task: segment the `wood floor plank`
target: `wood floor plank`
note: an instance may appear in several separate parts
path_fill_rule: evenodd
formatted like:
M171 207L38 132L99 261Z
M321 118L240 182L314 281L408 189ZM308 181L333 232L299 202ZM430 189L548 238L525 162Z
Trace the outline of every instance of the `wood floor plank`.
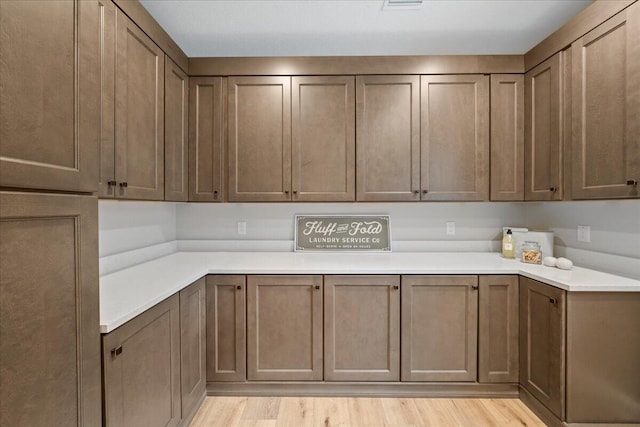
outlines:
M313 427L314 417L314 399L305 397L283 397L281 399L276 426L281 427L297 426L298 427Z
M413 399L407 398L382 398L381 401L385 416L385 423L389 425L398 425L402 426L409 425L421 425L423 422L420 414Z
M249 397L242 415L242 420L277 420L281 398L277 397Z
M314 426L331 427L345 427L350 425L350 419L348 402L346 398L320 397L318 398L314 398Z
M383 408L381 403L381 399L361 397L363 398L347 398L351 425L357 427L382 426L384 423L385 417Z

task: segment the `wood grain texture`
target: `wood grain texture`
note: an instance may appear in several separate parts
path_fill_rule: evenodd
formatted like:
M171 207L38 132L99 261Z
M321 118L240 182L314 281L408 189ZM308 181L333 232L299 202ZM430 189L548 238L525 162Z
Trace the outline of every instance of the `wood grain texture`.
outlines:
M100 9L97 1L13 1L0 3L0 82L0 186L82 192L97 192L98 142L100 134L100 82L99 41Z
M478 355L478 381L494 383L519 383L519 299L518 276L505 275L497 276L479 276L479 300Z
M318 76L313 77L292 77L292 201L355 201L355 80L353 76Z
M416 201L420 199L420 81L418 76L356 76L356 134L357 166L356 189L358 201Z
M0 424L8 426L81 426L86 427L100 425L102 419L101 398L99 313L97 197L85 196L0 192L0 385ZM35 397L41 400L34 404Z
M572 109L573 113L572 152L572 198L577 199L604 198L639 198L638 185L627 185L628 180L640 181L640 61L638 57L640 51L640 4L635 4L591 31L572 45Z
M228 82L228 201L291 201L291 102L290 77L229 77Z
M166 55L165 60L165 93L164 116L165 127L164 132L164 166L165 193L164 199L168 201L188 201L188 122L189 100L189 77Z
M492 201L524 201L524 75L517 75L493 74L491 78L491 120L490 163L490 197Z
M421 76L421 110L420 134L421 142L421 200L441 201L446 200L479 201L489 200L489 116L490 112L489 97L489 77L483 75Z
M360 275L356 276L326 275L325 279L324 330L324 380L329 381L398 381L400 368L400 313L400 277L395 275L377 276Z
M198 77L190 79L189 135L189 201L224 201L223 173L224 169L224 113L223 109L224 89L223 79L219 77Z
M246 377L246 305L245 301L246 283L246 276L240 275L208 275L206 279L207 341L207 381L244 381Z
M402 275L402 381L476 381L477 377L478 297L477 285L478 276L426 276Z
M247 380L322 380L322 323L323 279L321 275L305 276L247 276Z
M180 365L180 312L179 295L175 294L111 332L103 336L103 359L105 427L137 427L142 425L177 426L181 418ZM117 348L121 348L121 354L111 353Z
M129 19L121 12L117 10L116 63L116 96L115 100L116 138L116 180L118 184L116 198L156 200L164 200L164 70L165 60L163 51Z
M264 397L208 397L190 427L268 427L289 426L336 427L385 426L406 427L415 426L482 427L512 425L545 426L519 399L437 399L415 398L382 398L284 397L280 398ZM266 412L255 408L270 408Z
M563 145L562 130L562 100L563 96L561 74L563 53L561 52L528 72L525 77L525 200L561 200L563 196L562 177L562 149Z
M99 49L100 65L100 133L99 146L98 197L103 198L114 198L117 188L115 184L115 86L116 36L116 8L111 0L99 0L100 14L99 34L100 38Z

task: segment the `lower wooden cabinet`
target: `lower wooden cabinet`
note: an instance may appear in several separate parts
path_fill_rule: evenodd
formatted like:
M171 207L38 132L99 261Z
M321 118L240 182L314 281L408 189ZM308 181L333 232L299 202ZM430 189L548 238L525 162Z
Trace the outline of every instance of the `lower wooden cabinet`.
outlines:
M177 426L181 419L180 364L180 311L179 296L176 294L153 307L111 332L103 336L103 352L105 425L109 427L170 426Z
M322 380L322 305L323 297L322 276L247 276L247 380Z
M324 311L325 317L324 378L328 381L399 381L400 361L400 327L399 323L400 301L400 276L325 276L325 300Z
M478 276L402 276L402 381L476 381L477 373L477 342Z

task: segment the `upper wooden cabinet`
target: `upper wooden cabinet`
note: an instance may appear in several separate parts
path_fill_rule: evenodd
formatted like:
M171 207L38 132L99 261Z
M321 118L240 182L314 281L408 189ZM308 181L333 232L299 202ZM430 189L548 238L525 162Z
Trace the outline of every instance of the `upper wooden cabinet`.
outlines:
M223 139L224 135L223 108L223 79L219 77L195 77L190 79L189 133L189 201L220 201L224 200L223 187Z
M640 4L635 4L605 22L572 44L572 198L577 199L616 198L639 198L640 172Z
M408 75L404 76L356 76L357 174L357 201L411 201L420 199L420 81L418 76Z
M172 201L188 201L188 122L189 98L189 78L167 55L165 65L165 95L164 116L165 122L164 137L165 151L164 156L165 200Z
M314 76L312 77L292 77L292 84L292 201L355 201L355 82L353 76Z
M525 200L561 200L563 196L562 177L562 148L563 144L562 131L563 94L562 87L562 65L563 53L560 52L525 74Z
M97 188L100 83L99 34L96 30L100 25L101 13L98 2L72 1L3 1L0 5L0 26L2 33L0 40L0 77L1 85L0 108L0 186L85 192L94 192Z
M490 200L495 201L519 201L524 200L524 76L517 74L493 74L491 78L491 130L490 153Z
M451 75L447 76L421 76L421 187L423 200L488 200L489 196L489 77L484 75Z

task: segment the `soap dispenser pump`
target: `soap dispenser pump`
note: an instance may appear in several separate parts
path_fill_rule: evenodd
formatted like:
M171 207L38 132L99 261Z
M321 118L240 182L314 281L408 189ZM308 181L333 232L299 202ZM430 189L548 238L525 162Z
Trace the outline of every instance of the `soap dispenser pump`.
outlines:
M502 241L502 255L504 258L513 259L515 258L515 251L513 237L511 229L508 229L505 234Z

